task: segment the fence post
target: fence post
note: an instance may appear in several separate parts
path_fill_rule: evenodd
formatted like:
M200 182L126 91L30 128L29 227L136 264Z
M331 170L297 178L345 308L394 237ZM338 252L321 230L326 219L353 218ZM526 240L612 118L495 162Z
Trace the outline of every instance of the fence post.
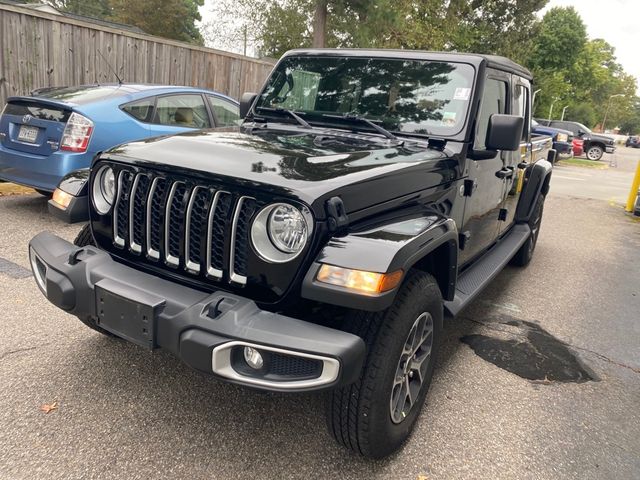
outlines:
M634 208L635 201L638 194L638 190L640 187L640 159L637 164L636 170L634 178L628 198L626 206L625 211L629 212L633 212Z

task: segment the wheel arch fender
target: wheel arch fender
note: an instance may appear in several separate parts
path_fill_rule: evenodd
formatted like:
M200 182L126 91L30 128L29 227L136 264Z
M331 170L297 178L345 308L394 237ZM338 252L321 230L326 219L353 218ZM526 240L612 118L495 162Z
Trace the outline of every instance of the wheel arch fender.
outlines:
M322 249L305 275L301 288L301 297L330 304L368 311L379 311L389 307L393 302L400 285L391 290L375 294L368 294L318 281L317 274L323 263L349 269L380 273L392 273L402 269L404 275L413 268L432 274L438 283L444 300L453 299L457 275L458 233L455 221L440 214L430 213L407 219L393 220L364 231L353 232L341 237L334 237Z
M523 223L528 222L532 214L539 195L546 195L549 190L553 166L548 160L540 160L528 168L524 174L524 185L516 210L515 220L519 223Z

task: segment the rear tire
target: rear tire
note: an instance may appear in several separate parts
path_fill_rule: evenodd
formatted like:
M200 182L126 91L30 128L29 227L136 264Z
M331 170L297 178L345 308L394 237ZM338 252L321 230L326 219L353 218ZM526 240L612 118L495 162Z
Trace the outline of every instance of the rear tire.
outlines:
M76 237L74 241L74 245L81 247L88 246L96 246L89 224L85 224ZM98 326L93 318L89 317L84 318L78 317L84 324L93 330L107 336L112 337L116 336Z
M604 152L603 148L597 145L593 145L589 147L590 148L586 151L586 155L589 160L597 161L601 159L604 153Z
M409 437L418 418L430 385L442 329L443 305L440 289L432 275L417 271L410 271L392 306L384 312L353 312L345 321L346 330L363 337L367 347L367 356L359 379L351 385L330 392L327 401L327 420L329 431L338 443L363 456L373 458L382 458L396 451Z
M539 235L542 218L545 197L541 194L537 198L535 207L529 221L529 225L531 230L531 234L512 259L510 263L515 266L523 267L529 264L533 256Z

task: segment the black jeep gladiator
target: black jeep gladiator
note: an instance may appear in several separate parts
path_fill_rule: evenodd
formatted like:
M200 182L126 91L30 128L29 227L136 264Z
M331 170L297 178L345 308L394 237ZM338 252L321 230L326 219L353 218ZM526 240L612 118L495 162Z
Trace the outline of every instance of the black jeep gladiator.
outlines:
M295 392L327 389L327 424L337 442L367 457L382 457L398 449L413 429L429 388L445 316L455 316L509 263L526 266L534 253L554 159L550 137L531 142L531 75L509 59L484 55L378 50L298 50L287 53L276 66L259 94L245 94L242 104L244 124L236 130L206 130L121 145L96 157L89 176L90 220L73 244L45 232L30 241L30 259L37 285L51 302L101 333L118 336L145 347L168 349L190 366L229 382L264 390Z

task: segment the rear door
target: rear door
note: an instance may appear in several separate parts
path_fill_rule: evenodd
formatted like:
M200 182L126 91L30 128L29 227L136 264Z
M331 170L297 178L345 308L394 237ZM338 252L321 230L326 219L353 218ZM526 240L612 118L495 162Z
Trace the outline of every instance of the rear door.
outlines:
M198 129L209 128L212 126L210 116L203 97L200 93L182 93L177 94L158 96L156 100L154 118L152 122L149 126L150 130L157 134L169 134L183 132L189 129Z
M494 243L498 235L499 229L499 213L503 203L504 180L497 173L502 170L504 166L500 151L490 158L479 160L468 159L469 171L468 182L473 182L473 194L466 199L462 233L465 238L464 247L459 253L460 264L464 264L475 257ZM476 125L476 132L473 150L482 151L486 150L485 142L490 118L493 114L506 113L508 106L510 76L498 71L488 70L483 95Z
M505 177L504 199L499 224L500 228L499 232L500 236L512 225L522 188L524 173L528 165L529 149L531 148L530 137L531 120L530 83L525 79L514 76L512 83L512 91L511 114L525 118L521 139L521 146L520 151L512 152L502 152L503 165L505 169L514 173Z
M4 147L10 149L30 154L47 156L58 149L66 123L72 112L70 107L37 99L21 98L10 98L0 119L0 139Z

